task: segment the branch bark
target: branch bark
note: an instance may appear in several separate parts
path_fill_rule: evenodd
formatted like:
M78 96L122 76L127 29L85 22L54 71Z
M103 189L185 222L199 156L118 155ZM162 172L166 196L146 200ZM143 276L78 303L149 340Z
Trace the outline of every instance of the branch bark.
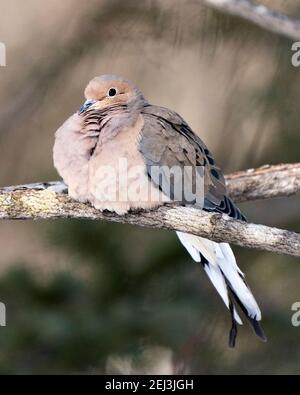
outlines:
M300 21L295 18L286 15L272 10L261 4L257 4L250 0L204 0L207 4L218 10L226 12L230 14L238 16L252 22L257 25L272 32L283 35L293 40L300 41Z
M102 213L88 205L74 201L66 194L67 186L61 182L48 182L7 187L0 189L0 219L54 219L63 218L90 219L94 220L99 219L148 227L182 231L211 239L218 242L224 241L246 247L256 248L282 254L286 254L300 257L300 234L295 232L233 220L227 216L214 213L209 213L192 208L171 206L165 206L149 211L142 210L129 213L123 216L106 212ZM229 192L236 201L243 201L268 198L278 196L289 196L300 191L300 163L272 166L266 166L256 169L252 169L232 174L226 177Z
M277 197L283 197L295 195L300 191L300 163L294 163L296 164L265 165L256 169L249 169L245 171L236 172L226 176L226 183L229 194L235 202L240 202L265 199Z

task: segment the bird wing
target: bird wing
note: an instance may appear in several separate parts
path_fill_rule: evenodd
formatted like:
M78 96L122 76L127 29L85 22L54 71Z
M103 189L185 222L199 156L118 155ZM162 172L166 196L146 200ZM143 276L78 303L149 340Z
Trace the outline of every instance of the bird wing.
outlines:
M157 177L151 171L154 166L162 166L171 167L176 165L182 168L186 166L202 167L202 191L204 195L202 210L225 213L234 218L244 220L245 218L227 195L224 176L214 160L213 156L202 141L179 115L165 108L148 105L142 111L144 122L139 138L139 149L145 161L148 174L153 183L167 194L167 186L172 193L175 188L175 180L169 177L166 182L163 176ZM229 343L232 348L234 346L237 333L236 323L242 323L233 301L235 300L247 317L256 334L264 341L267 340L260 326L261 313L255 299L245 281L243 274L238 267L229 245L225 243L216 243L200 237L180 232L177 232L179 239L196 262L201 262L205 271L229 310L232 318L232 327L230 331ZM189 187L194 186L195 176L183 180ZM168 197L177 200L174 193ZM186 204L183 198L180 204Z
M154 184L158 187L173 200L179 200L183 204L191 204L197 206L197 202L193 201L186 202L182 194L178 197L178 191L176 191L176 183L174 177L167 177L164 170L159 173L152 171L153 167L162 168L170 168L177 166L182 169L186 167L191 167L194 171L186 178L186 173L182 172L185 175L183 181L185 190L189 190L196 191L196 185L197 177L202 177L202 191L203 195L202 206L203 210L224 213L236 219L245 219L238 208L236 207L227 195L224 176L221 170L216 163L211 153L201 139L195 134L184 120L177 113L162 107L149 105L143 108L142 114L144 119L144 125L140 134L139 149L145 161L148 174Z

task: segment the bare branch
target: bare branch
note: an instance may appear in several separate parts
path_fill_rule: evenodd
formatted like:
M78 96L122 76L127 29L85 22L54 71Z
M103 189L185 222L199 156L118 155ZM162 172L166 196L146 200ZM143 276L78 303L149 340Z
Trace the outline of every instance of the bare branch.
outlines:
M182 231L211 239L218 242L223 241L246 247L261 249L277 253L291 255L300 257L300 234L288 231L261 225L249 224L234 220L225 215L204 212L193 208L170 206L164 206L154 210L132 212L124 216L120 216L114 213L102 213L89 205L80 203L73 200L66 194L66 185L61 182L49 182L23 185L12 187L0 188L0 219L51 219L64 218L87 219L102 219L110 221L133 224L148 227ZM277 196L287 196L294 194L300 190L300 164L286 164L288 165L266 166L256 169L252 169L227 176L228 186L231 194L238 201L252 200Z
M286 15L272 10L261 4L257 4L250 0L203 0L209 5L217 9L243 18L263 28L271 31L275 33L283 35L294 40L300 41L300 21L295 18Z
M227 188L230 196L236 203L253 200L259 200L278 197L292 196L300 192L300 163L291 163L292 164L267 165L254 169L250 169L233 173L225 176ZM67 193L67 187L62 181L51 181L51 182L27 184L9 187L0 188L0 197L2 192L11 192L17 190L45 190L61 193Z
M237 172L226 176L226 183L229 194L235 202L240 202L278 197L291 196L300 192L300 163L294 163L296 164L265 165L260 168Z

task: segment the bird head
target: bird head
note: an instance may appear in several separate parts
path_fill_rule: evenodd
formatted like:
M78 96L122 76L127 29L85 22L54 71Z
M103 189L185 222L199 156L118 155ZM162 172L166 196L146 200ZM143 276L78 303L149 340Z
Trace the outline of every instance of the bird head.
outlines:
M146 102L140 90L129 81L121 77L110 75L103 75L93 78L88 84L85 90L86 101L80 109L78 114L82 114L89 110L103 110L115 106L124 106L142 104Z

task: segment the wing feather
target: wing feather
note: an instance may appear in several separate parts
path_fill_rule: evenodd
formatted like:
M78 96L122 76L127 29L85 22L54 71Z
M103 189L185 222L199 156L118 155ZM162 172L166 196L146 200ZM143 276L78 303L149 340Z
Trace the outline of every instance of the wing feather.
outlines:
M227 195L226 190L225 180L222 172L214 160L213 156L204 143L191 129L188 125L177 113L162 107L149 105L144 107L142 114L144 118L144 125L140 135L139 145L139 149L144 158L149 176L157 187L163 191L172 199L181 201L182 204L186 205L190 204L195 205L196 201L185 201L183 196L176 193L175 180L169 177L162 171L159 176L155 177L151 171L154 166L171 168L178 165L183 170L187 165L194 169L192 175L187 177L185 172L182 181L190 191L196 191L196 182L197 176L201 176L204 188L204 196L203 209L209 211L213 211L221 213L225 213L234 218L245 220L245 218Z

